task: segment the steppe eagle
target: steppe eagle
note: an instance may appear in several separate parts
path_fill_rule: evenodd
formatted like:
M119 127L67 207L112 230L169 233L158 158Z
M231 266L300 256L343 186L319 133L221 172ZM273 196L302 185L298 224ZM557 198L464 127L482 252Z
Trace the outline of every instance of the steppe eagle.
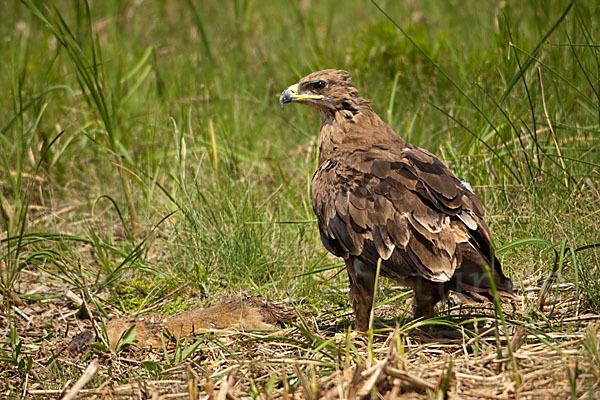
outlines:
M469 184L458 179L436 155L402 140L372 109L368 100L362 99L346 71L329 69L312 73L286 89L280 96L280 104L292 102L306 104L320 111L322 117L318 153L318 167L312 180L312 203L318 222L322 243L329 252L344 259L350 282L350 294L357 330L368 330L377 264L381 259L380 274L413 287L415 296L415 318L433 314L433 306L453 290L476 302L494 299L484 267L490 271L500 297L512 297L512 281L502 274L501 266L491 246L489 229L483 219L484 211L481 202Z

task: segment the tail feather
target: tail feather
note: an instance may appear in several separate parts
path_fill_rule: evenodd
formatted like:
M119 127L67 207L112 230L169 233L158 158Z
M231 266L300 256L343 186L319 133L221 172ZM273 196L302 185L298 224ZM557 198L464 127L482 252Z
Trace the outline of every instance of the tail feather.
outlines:
M462 262L459 268L455 272L451 280L446 284L448 289L458 292L476 302L482 302L486 300L493 300L494 296L491 283L488 278L488 274L484 273L484 266L488 269L492 277L497 294L502 299L509 299L514 297L512 281L503 274L501 268L501 264L495 255L487 256L481 253L481 251L468 243L465 243L460 246L462 257Z

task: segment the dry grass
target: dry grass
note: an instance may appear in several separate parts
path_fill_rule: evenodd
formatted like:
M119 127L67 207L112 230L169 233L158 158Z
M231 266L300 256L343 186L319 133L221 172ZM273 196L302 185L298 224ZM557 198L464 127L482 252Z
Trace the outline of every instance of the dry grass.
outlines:
M248 331L228 331L197 336L199 347L188 359L171 367L163 361L174 359L177 348L170 344L166 356L162 352L127 349L118 353L86 348L82 353L71 355L67 350L71 338L87 329L102 329L99 316L84 320L77 317L79 298L76 294L13 306L13 321L22 341L22 357L32 356L33 366L24 378L7 370L1 373L9 387L21 385L24 397L61 398L76 388L76 398L154 398L236 399L250 397L292 399L342 398L469 399L558 398L596 398L600 393L598 385L599 360L593 356L599 352L596 328L600 314L578 314L578 304L569 285L561 284L552 288L545 312L535 323L525 321L526 311L536 307L540 287L531 285L511 304L506 304L504 311L509 321L508 335L515 363L514 367L502 332L496 336L491 309L455 306L440 312L442 320L428 329L408 322L402 325L379 318L372 338L329 323L323 324L320 315L304 316L272 330ZM36 279L27 286L27 293L42 295L55 292L59 289ZM88 381L86 388L76 387L75 379L55 380L64 372ZM375 313L380 317L399 312L382 305ZM45 321L62 321L49 326ZM92 365L92 372L84 373ZM151 373L152 368L162 368Z

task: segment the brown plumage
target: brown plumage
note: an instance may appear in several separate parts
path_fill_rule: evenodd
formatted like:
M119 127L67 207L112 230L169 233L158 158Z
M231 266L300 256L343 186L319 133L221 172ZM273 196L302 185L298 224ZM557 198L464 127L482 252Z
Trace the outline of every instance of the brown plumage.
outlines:
M364 331L368 329L377 264L381 258L381 274L412 286L415 293L415 317L432 315L434 305L451 290L477 302L494 298L482 265L490 270L499 296L512 297L512 282L504 276L490 243L489 229L483 219L484 212L481 202L467 183L461 181L434 155L403 140L371 109L370 103L360 97L347 72L339 70L323 70L308 75L282 93L279 103L298 102L311 106L321 111L322 119L319 141L318 168L312 180L312 199L322 241L327 250L345 260L351 286L351 297L357 328Z

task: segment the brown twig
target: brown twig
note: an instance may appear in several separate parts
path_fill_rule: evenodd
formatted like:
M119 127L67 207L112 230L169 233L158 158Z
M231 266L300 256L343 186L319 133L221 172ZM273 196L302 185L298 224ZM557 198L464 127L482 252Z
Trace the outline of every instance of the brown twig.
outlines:
M97 359L93 359L84 372L75 384L71 389L61 400L71 400L75 398L83 387L91 380L98 370L99 364Z

